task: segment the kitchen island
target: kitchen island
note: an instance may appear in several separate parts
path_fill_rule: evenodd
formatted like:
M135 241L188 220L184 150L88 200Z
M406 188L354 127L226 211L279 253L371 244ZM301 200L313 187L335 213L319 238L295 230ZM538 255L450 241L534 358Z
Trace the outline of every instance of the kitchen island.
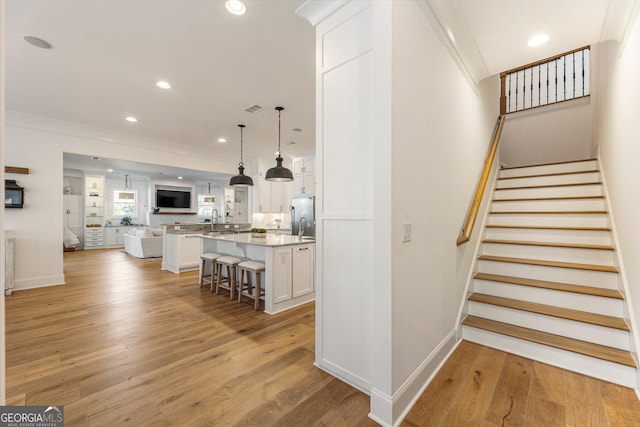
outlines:
M238 234L228 234L209 233L201 235L201 248L200 253L214 252L264 262L265 268L262 285L265 291L265 313L274 314L294 307L315 300L315 241L294 236L269 234L264 238L252 237L250 233Z

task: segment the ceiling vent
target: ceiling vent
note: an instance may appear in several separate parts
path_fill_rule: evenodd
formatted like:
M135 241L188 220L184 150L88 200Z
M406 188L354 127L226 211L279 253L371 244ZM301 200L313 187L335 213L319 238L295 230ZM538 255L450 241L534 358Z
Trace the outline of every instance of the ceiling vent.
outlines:
M263 110L264 108L261 106L257 104L253 104L246 108L245 109L246 112L254 114L259 112Z

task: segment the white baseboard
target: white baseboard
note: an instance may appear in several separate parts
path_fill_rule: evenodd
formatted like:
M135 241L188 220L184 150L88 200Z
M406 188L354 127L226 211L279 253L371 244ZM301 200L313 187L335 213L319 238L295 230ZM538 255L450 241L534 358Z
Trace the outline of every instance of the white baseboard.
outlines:
M27 279L14 279L14 285L11 291L16 291L20 290L37 288L65 284L64 275L54 275L48 276L35 277Z
M456 331L454 328L422 362L395 392L390 396L374 388L371 391L371 411L368 417L379 424L389 427L399 426L451 354L460 342L456 337Z
M332 363L324 359L314 362L314 366L322 370L339 379L349 385L368 395L371 395L371 383L363 378Z

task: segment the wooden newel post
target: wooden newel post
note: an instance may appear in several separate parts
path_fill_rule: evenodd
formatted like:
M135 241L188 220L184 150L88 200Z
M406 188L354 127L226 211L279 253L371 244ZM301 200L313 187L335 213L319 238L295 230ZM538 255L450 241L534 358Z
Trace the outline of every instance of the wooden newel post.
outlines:
M500 76L500 86L501 84L500 93L500 115L505 115L506 113L506 73L501 73Z

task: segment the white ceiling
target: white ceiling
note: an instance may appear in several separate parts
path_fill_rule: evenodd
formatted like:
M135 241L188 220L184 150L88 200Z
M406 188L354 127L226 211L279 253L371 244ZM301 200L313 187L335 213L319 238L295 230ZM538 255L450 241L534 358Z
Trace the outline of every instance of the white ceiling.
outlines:
M285 155L314 148L315 141L315 29L293 13L300 3L296 0L246 0L247 12L243 17L228 14L223 0L6 0L6 110L48 117L128 134L140 138L140 144L149 144L150 137L157 146L171 146L182 152L238 162L240 153L238 123L245 123L244 138L245 163L249 158L276 158L278 128L276 106L282 104L282 150ZM34 47L23 40L24 34L39 37L55 46L50 51ZM157 80L166 80L174 86L170 91L159 89L155 84ZM243 110L254 103L266 108L255 115ZM137 117L139 123L130 123L124 120L129 115ZM219 137L227 137L227 144L217 143ZM291 128L301 128L302 132L293 132Z
M156 146L237 163L239 156L239 123L245 123L245 161L254 158L272 158L277 147L277 114L273 109L277 104L285 107L282 118L282 150L285 155L312 152L315 142L315 30L294 12L302 0L246 0L247 14L240 17L229 14L220 0L6 0L5 32L6 110L57 119L130 135L136 144ZM620 40L640 0L419 0L435 15L446 43L456 51L473 80L478 81L495 73L578 47L609 39ZM527 40L538 32L547 32L552 39L539 48L527 48ZM37 48L23 41L23 35L38 36L55 46L50 51ZM255 115L242 110L253 104L263 105L265 110ZM174 88L165 92L154 85L160 79L169 81ZM136 116L140 121L134 124L124 121L127 115ZM219 137L228 138L226 145L216 142ZM210 172L199 177L206 180Z
M620 41L637 5L638 0L425 0L439 21L445 39L460 55L473 80L477 82L489 76L542 59L595 43L610 40ZM539 33L549 34L550 40L546 44L533 48L527 46L528 39Z

